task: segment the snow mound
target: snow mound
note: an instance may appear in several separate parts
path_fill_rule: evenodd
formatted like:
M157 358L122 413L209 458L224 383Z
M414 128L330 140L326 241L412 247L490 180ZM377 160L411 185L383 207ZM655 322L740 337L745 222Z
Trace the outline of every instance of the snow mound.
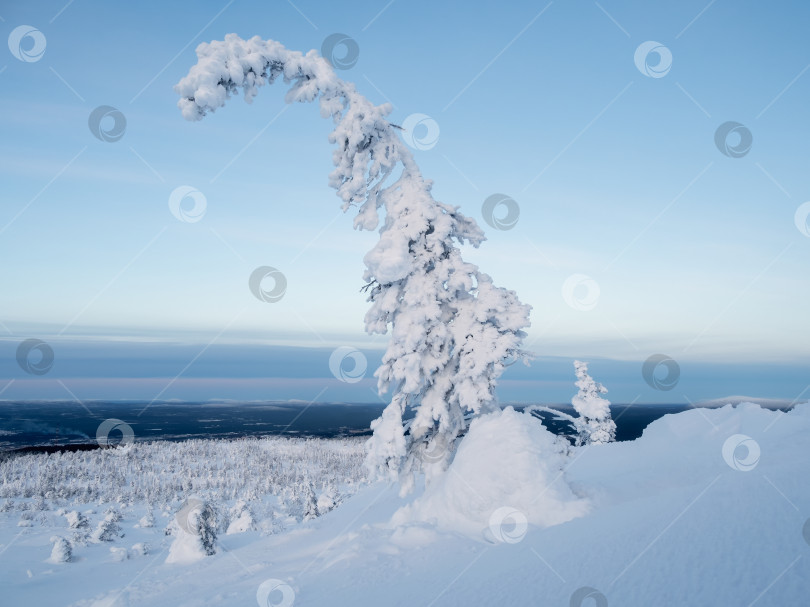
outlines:
M175 538L170 547L165 563L188 564L201 560L207 556L198 536L175 527L172 531Z
M586 514L589 509L588 502L576 496L566 482L562 469L568 460L565 455L566 444L549 432L538 419L510 408L474 419L447 472L428 486L422 495L396 512L391 521L394 526L424 523L432 524L442 530L456 532L480 540L497 541L514 543L524 536L529 525L541 528L559 524Z

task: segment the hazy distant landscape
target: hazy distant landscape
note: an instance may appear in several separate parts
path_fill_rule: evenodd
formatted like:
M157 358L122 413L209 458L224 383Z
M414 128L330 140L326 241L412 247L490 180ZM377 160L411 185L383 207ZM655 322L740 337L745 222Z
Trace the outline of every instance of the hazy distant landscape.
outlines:
M327 438L370 435L370 423L382 413L384 406L365 403L309 403L277 401L243 403L235 402L190 403L108 402L87 401L82 404L71 402L32 402L18 403L0 402L0 450L16 450L28 447L48 447L50 452L59 447L80 446L93 449L99 446L96 434L100 422L108 418L120 419L131 426L138 441L253 438L265 436L303 436ZM679 404L625 405L613 403L610 408L617 427L616 437L618 441L632 440L639 437L646 426L663 415L681 412L691 407ZM559 434L571 434L571 429L548 414L541 414L542 418L550 430ZM790 402L772 402L770 408L786 410L790 408ZM549 406L571 414L573 407L569 404L558 404ZM114 432L108 439L112 445L119 443L123 435ZM510 403L519 411L529 404Z

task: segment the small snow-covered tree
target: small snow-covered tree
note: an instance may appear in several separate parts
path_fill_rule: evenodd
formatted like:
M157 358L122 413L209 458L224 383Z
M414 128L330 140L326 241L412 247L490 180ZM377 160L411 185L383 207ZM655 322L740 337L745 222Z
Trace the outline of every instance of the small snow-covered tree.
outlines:
M155 518L153 512L153 508L151 504L148 504L146 513L139 521L140 527L145 528L150 528L155 526Z
M317 502L317 510L320 517L337 507L341 503L342 499L339 492L333 485L329 484L324 489L318 497Z
M616 426L612 419L609 407L610 402L600 396L607 393L607 389L600 383L594 381L588 373L588 364L580 361L573 361L577 380L575 384L579 389L578 393L573 397L572 404L579 416L576 420L576 428L578 432L577 444L604 444L615 440Z
M72 547L70 542L62 536L53 536L49 539L53 544L49 562L54 563L66 563L72 561Z
M89 527L89 522L86 516L81 513L77 511L68 512L64 515L66 518L70 529L80 529Z
M315 518L319 515L317 505L317 499L312 481L309 477L305 477L302 481L297 491L298 497L299 508L302 520L307 521Z
M215 508L207 501L200 504L199 508L194 508L189 512L187 520L188 529L195 535L199 537L199 542L202 549L206 555L210 556L216 554L217 528L217 517Z
M245 532L255 527L255 515L245 500L239 499L229 511L229 520L226 532L227 535Z
M495 386L508 361L526 357L520 346L529 322L530 307L521 303L514 292L495 286L490 277L463 259L458 245L469 243L477 247L486 239L476 222L460 213L458 208L436 201L431 194L432 182L424 178L397 131L401 129L388 121L391 104L376 106L358 92L353 85L338 78L329 63L314 51L304 54L288 50L278 42L254 37L246 41L231 33L223 40L197 46L198 62L174 88L181 98L178 104L186 120L198 120L220 107L241 88L248 103L256 96L259 87L280 77L292 85L286 97L288 102L319 100L322 117L332 117L335 127L329 138L336 146L329 182L343 202L343 211L356 206L355 229L373 230L380 226L380 208L385 212L378 242L365 257L365 287L371 306L365 318L367 332L392 335L376 375L380 393L392 390L391 401L380 418L372 422L373 435L368 444L367 464L373 475L383 475L400 482L404 494L411 489L415 472L424 468L428 480L447 468L455 440L466 428L465 414L480 415L496 407ZM416 411L407 433L402 418L409 407ZM441 455L427 460L418 456L425 451Z
M216 547L217 533L216 528L217 524L216 519L216 515L213 509L210 505L206 505L207 507L202 510L200 514L199 527L200 540L205 553L210 556L216 553Z
M92 541L97 543L102 542L110 542L119 537L123 537L121 528L117 523L121 518L119 512L110 510L106 513L104 518L100 521L91 537Z
M175 538L170 547L166 562L189 562L216 554L217 526L217 511L210 502L196 498L189 498L184 503L173 519L166 528L165 533Z

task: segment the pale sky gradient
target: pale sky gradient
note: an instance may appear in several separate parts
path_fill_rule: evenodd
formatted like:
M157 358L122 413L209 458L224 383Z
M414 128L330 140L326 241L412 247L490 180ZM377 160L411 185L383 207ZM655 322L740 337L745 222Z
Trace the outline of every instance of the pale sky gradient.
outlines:
M264 88L251 106L238 99L198 124L182 120L172 87L195 63L195 45L233 33L277 39L293 50L319 49L328 35L341 31L356 40L360 50L357 64L339 73L376 103L393 103L392 121L401 123L414 112L430 115L441 130L436 146L414 153L438 200L457 205L486 229L489 240L467 257L534 308L528 346L542 357L611 359L600 381L622 383L621 400L648 389L638 372L642 361L659 351L676 359L685 370L735 368L739 371L644 398L672 402L753 391L762 396L796 397L810 380L808 330L810 240L793 221L797 208L810 197L808 185L810 65L810 6L803 2L600 2L574 1L497 3L376 1L351 3L211 1L116 3L59 0L2 4L0 30L7 39L20 24L38 28L48 43L39 61L20 62L5 44L0 51L0 260L0 333L5 357L0 378L18 380L0 398L21 398L50 392L58 377L109 377L103 348L88 335L124 343L119 377L136 378L144 352L136 341L186 343L188 350L164 350L170 360L141 374L170 379L188 364L187 376L231 378L231 371L217 366L195 374L193 358L208 344L232 344L226 359L248 357L241 345L308 346L313 377L332 378L317 353L348 344L372 355L385 344L363 333L362 259L377 234L356 232L326 180L331 167L330 127L314 104L285 107L283 83ZM525 378L510 369L507 380L536 382L501 395L504 399L556 401L564 393L547 387L564 373L539 361ZM41 379L23 373L12 356L19 341L42 338L54 347L59 365ZM248 275L261 265L275 266L287 276L288 291L278 303L261 303L248 290ZM496 231L482 220L482 202L493 193L506 193L520 206L520 219L512 230ZM182 223L168 209L172 190L190 184L206 196L206 213L197 223ZM93 137L87 119L99 105L115 106L126 118L125 136L112 144ZM724 156L715 145L715 130L728 120L742 123L754 136L751 151L739 158ZM647 77L633 63L636 48L652 39L672 52L672 68L661 78ZM563 298L563 285L571 274L586 274L599 285L600 297L590 311L573 310ZM76 342L97 350L93 367L73 368ZM358 394L341 385L334 398ZM223 384L218 397L239 391ZM294 398L313 398L304 387Z

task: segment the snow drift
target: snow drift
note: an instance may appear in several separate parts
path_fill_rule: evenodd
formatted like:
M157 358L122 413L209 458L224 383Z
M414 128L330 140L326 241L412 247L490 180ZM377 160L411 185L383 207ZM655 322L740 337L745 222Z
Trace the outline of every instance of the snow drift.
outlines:
M479 540L512 541L526 530L526 524L541 528L558 524L583 515L588 511L587 501L577 497L566 483L563 470L569 459L567 442L549 432L536 417L509 408L474 419L447 472L428 485L422 495L396 513L391 521L395 526L416 522L427 522L445 530L455 531Z

